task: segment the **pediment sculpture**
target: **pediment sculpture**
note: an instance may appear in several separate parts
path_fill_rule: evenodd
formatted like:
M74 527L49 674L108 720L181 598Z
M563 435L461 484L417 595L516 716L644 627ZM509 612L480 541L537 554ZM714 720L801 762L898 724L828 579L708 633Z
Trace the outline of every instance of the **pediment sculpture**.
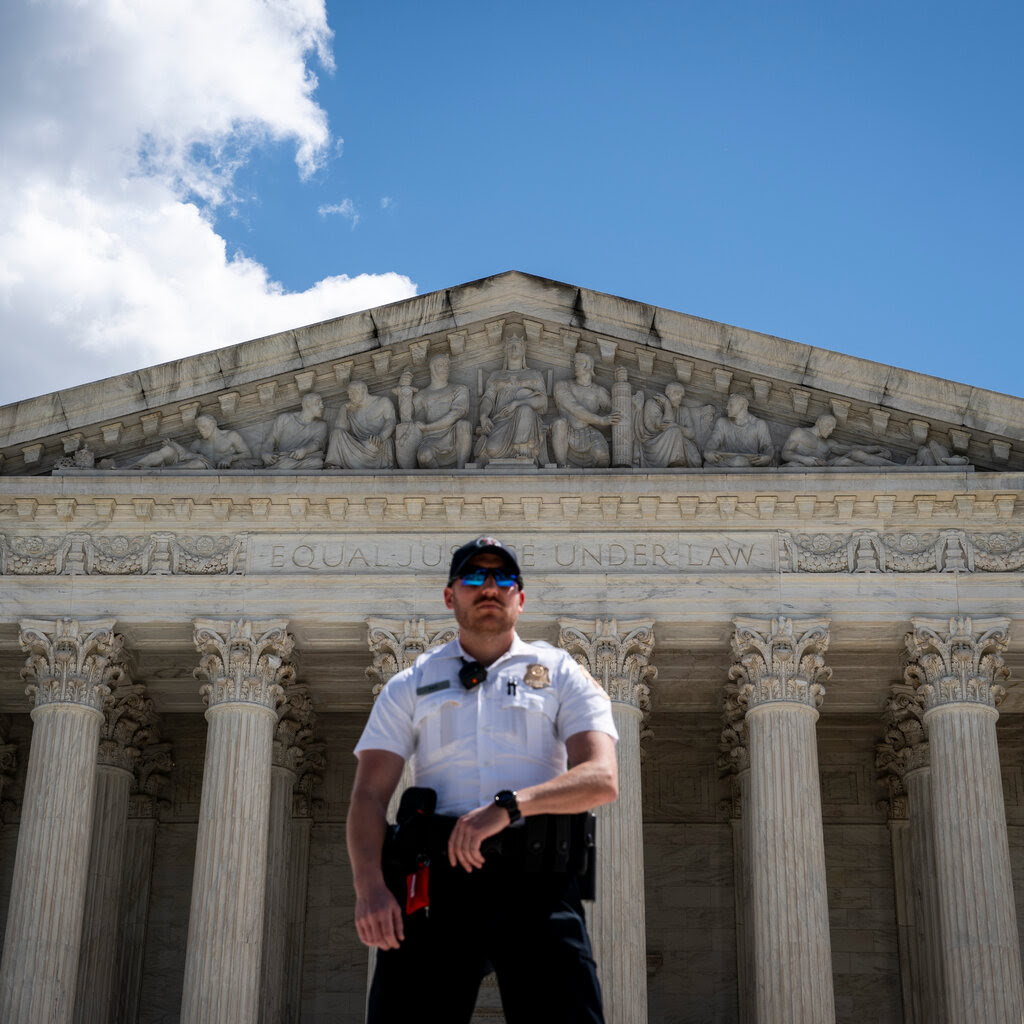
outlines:
M269 471L482 469L492 464L518 468L742 469L921 466L956 467L968 464L967 457L952 452L917 421L914 447L906 446L900 455L882 444L835 438L837 416L824 412L810 424L793 426L755 414L745 385L737 381L724 397L724 409L698 396L690 396L680 379L662 384L641 378L602 349L600 371L594 354L571 343L571 370L538 367L527 359L527 333L522 323L504 322L491 343L501 342L502 365L487 372L477 365L475 387L468 385L474 364L452 367L462 348L428 354L425 341L395 379L374 381L366 372L351 374L351 362L338 377L345 399L328 414L322 394L306 390L297 409L279 412L270 420L221 425L213 414L192 415L196 435L190 439L163 438L156 448L128 459L100 458L97 468L151 471L242 470ZM59 471L93 468L96 457L87 444L56 464ZM771 388L762 381L751 389L763 404ZM378 372L388 367L392 355L385 353L373 363ZM654 364L651 356L638 362L645 373ZM222 411L233 411L237 405L221 402ZM453 367L462 380L451 380Z
M523 326L511 323L503 328L504 362L503 368L490 374L480 404L479 412L478 439L474 453L477 464L484 467L493 460L522 459L541 465L547 461L545 439L542 418L548 407L547 386L542 372L528 367L526 361L526 341Z

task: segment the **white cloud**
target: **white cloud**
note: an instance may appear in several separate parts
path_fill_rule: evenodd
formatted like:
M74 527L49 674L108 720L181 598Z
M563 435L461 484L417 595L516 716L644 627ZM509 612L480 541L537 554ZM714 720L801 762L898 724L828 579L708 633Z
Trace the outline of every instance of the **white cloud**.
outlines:
M381 210L391 208L394 204L394 200L389 196L385 196L380 198L380 206Z
M339 215L351 221L353 228L357 225L360 219L360 215L353 201L349 198L345 198L339 203L322 205L318 208L318 212L321 217L325 217L331 215Z
M0 6L0 149L0 328L7 371L0 386L0 401L7 401L405 297L416 292L412 282L397 274L328 277L302 293L288 293L254 260L229 254L211 219L214 208L231 197L233 177L254 146L273 141L294 144L298 175L309 176L333 148L325 113L315 101L314 61L326 73L333 69L324 0L177 0L173 3L125 4L119 0L12 0Z

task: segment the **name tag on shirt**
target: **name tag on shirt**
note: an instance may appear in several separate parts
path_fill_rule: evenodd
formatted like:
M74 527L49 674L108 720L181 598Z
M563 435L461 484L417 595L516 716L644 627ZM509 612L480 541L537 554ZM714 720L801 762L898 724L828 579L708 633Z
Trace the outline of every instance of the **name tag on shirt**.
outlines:
M416 694L418 696L426 695L446 689L451 687L451 682L448 680L441 680L436 682L417 687Z

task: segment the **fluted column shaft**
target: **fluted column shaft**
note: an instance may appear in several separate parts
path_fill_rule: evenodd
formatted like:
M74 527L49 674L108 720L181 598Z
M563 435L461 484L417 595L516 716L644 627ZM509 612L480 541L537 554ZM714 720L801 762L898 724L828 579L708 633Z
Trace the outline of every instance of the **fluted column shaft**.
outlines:
M931 768L924 767L906 773L905 779L910 817L909 830L911 889L913 895L917 953L914 986L916 992L921 1024L943 1024L947 1019L943 995L943 959L939 891L934 882L936 876L934 830L932 803Z
M111 1003L122 889L128 800L132 777L130 771L110 765L98 765L95 770L97 777L82 948L78 971L78 986L74 1018L75 1024L108 1024L111 1014Z
M287 955L287 921L290 895L288 884L291 847L291 825L293 794L296 776L290 769L274 764L271 770L271 783L267 867L266 904L264 911L264 922L260 1018L261 1024L281 1024L285 1019L283 1015L284 994L283 990Z
M203 654L200 673L212 681L203 690L211 703L205 715L209 722L188 935L181 1017L182 1024L256 1024L258 1019L270 806L272 745L282 691L277 682L292 644L283 621L261 622L242 620L234 623L196 622L196 646Z
M282 1020L288 1024L297 1024L300 1020L302 971L305 925L305 914L308 884L309 849L312 820L307 818L292 818L290 826L290 850L287 882L288 898L287 938L285 956L287 968L285 972L282 1002Z
M936 875L940 907L946 1002L950 1020L955 1024L984 1021L988 1024L1019 1024L1024 1017L1020 954L1013 894L1008 842L995 727L996 710L980 705L954 704L925 711L931 747Z
M181 1021L185 1024L244 1024L257 1020L270 802L270 761L275 715L271 709L253 704L231 704L214 705L205 713L209 723L190 915Z
M0 975L0 1019L7 1024L61 1024L72 1020L83 921L96 779L95 760L102 714L96 709L77 704L50 705L35 708L31 714L34 721Z
M650 661L654 646L653 621L577 620L560 619L559 645L571 653L611 697L614 722L620 737L617 750L619 797L614 803L598 808L597 891L590 922L590 932L601 984L606 1024L647 1024L646 930L644 879L643 804L641 785L641 742L643 720L650 706L649 686L658 673Z
M833 1024L835 1018L820 791L815 727L824 689L819 681L830 678L823 656L829 644L828 619L793 620L782 616L770 619L737 618L732 643L734 662L729 678L738 681L737 704L745 707L750 769L749 800L743 807L751 855L756 1017L758 1024Z
M32 681L27 691L34 697L33 728L0 975L0 1019L6 1024L65 1024L72 1019L84 912L96 779L95 766L104 701L110 692L104 680L110 656L119 645L110 620L88 623L62 619L21 623L21 646L30 653L22 676Z
M1020 1024L1024 1017L1024 993L995 723L998 717L996 706L1005 692L1000 683L1010 676L1002 657L1009 641L1009 619L954 616L946 620L915 618L904 642L912 660L904 674L925 702L924 721L929 738L935 871L941 926L942 965L947 1019L951 1024Z
M590 931L605 1001L605 1017L608 1024L645 1024L647 1017L646 964L646 935L640 742L641 710L633 705L614 700L612 707L615 724L619 733L618 756L619 799L598 809L597 862L597 896L591 918Z
M835 1020L821 806L815 728L818 712L813 708L797 702L777 701L754 707L747 714L750 745L750 823L752 848L758 851L752 863L757 1024L824 1024Z
M155 816L129 817L126 828L125 861L119 948L116 968L115 1003L112 1019L115 1024L136 1024L141 990L157 822Z
M735 917L736 925L738 1014L739 1024L753 1024L756 999L756 944L753 932L753 866L757 855L753 845L749 811L750 789L750 772L748 767L737 773L735 780L736 796L742 813L732 819L734 864Z

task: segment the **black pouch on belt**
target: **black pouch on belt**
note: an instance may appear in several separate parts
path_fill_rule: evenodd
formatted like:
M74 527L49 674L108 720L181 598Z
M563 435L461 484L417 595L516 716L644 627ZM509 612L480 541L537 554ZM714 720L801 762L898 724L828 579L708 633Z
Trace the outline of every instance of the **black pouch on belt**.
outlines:
M424 787L409 787L402 795L394 824L387 827L382 852L382 867L385 880L396 896L403 895L407 913L429 906L429 867L431 854L434 812L437 798L435 790Z

